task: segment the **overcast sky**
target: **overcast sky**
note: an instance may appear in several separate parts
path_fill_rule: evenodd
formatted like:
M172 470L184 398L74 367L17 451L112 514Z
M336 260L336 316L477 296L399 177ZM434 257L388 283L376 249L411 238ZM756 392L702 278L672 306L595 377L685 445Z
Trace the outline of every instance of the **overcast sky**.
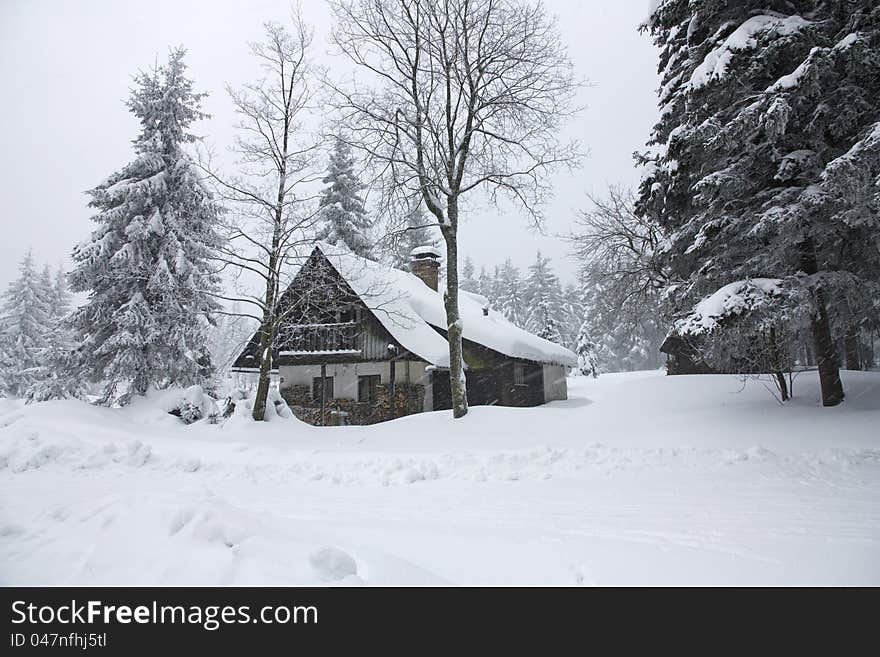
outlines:
M3 81L3 101L0 105L0 196L4 230L0 248L0 283L4 286L16 273L17 263L29 246L38 260L68 266L72 246L88 237L92 225L85 192L129 161L138 124L123 106L134 73L166 58L170 46L182 44L189 49L187 63L198 88L211 93L204 106L213 117L196 128L221 150L232 143L234 117L224 89L227 82L235 85L255 77L255 66L246 42L260 39L264 20L284 21L290 14L289 0L253 0L233 2L214 0L152 0L146 4L119 0L0 0L0 77ZM556 15L578 74L592 83L580 96L587 108L567 127L567 136L577 138L590 152L579 171L554 176L555 198L546 208L545 236L528 229L526 219L510 208L475 213L462 221L460 253L490 267L511 256L518 266L527 267L538 248L551 257L564 280L572 280L575 265L567 258L568 246L555 235L566 232L587 191L600 192L608 182L634 185L639 179L630 154L643 146L656 115L656 55L649 39L636 30L648 12L645 0L544 0L549 12ZM304 18L315 27L316 56L326 65L335 67L328 42L332 14L323 0L304 0Z

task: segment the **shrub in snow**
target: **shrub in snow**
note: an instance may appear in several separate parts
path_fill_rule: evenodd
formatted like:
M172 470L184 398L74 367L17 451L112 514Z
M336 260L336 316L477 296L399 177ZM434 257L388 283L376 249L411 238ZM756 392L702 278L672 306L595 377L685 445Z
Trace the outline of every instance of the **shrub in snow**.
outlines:
M690 312L675 323L675 331L681 335L697 336L711 333L724 323L734 317L743 316L765 307L781 297L782 293L780 286L782 282L778 279L755 278L733 282L722 287L696 304Z
M237 402L247 399L248 395L247 391L240 389L232 389L227 395L222 403L221 414L223 418L228 418L232 416L235 410Z
M773 381L780 393L779 400L786 401L791 393L791 379L787 384L783 373L793 370L797 343L805 338L807 320L802 315L804 305L798 301L800 291L788 282L777 279L756 278L732 282L722 287L696 304L691 311L674 323L674 333L692 347L709 366L718 371L748 375L773 374Z
M214 400L205 393L201 386L194 385L184 390L174 389L164 392L160 404L166 412L179 418L186 424L191 424L204 418L213 417L217 418L221 414Z
M286 419L291 419L296 418L286 402L281 395L277 388L270 388L268 394L264 421L270 421L277 418ZM256 393L251 391L246 398L234 399L231 396L227 401L227 407L224 413L224 417L234 417L251 419ZM243 390L238 392L243 394Z

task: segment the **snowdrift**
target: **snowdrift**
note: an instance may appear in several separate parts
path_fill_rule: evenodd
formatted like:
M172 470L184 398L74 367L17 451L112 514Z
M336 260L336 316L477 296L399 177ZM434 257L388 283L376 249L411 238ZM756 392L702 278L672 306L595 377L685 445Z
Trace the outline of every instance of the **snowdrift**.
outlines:
M820 407L815 372L797 377L794 402L780 408L758 381L741 381L735 376L666 377L650 372L569 380L571 399L532 409L477 407L458 422L445 410L366 427L312 427L294 419L255 423L246 419L246 403L224 425L200 421L187 425L164 410L182 398L157 396L121 409L105 409L74 401L0 405L0 584L387 584L880 583L880 373L844 372L848 400L834 410Z

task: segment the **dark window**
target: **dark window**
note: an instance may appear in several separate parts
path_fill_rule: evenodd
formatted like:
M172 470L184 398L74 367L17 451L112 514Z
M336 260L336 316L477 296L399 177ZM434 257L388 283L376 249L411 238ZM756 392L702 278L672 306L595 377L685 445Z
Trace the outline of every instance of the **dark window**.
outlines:
M525 381L524 364L516 361L513 365L513 381L514 385L525 385Z
M349 304L337 311L336 321L340 323L355 323L359 321L360 309L359 307L353 304Z
M323 386L325 401L327 401L333 398L334 389L333 382L333 377L323 377ZM312 393L313 391L313 398L315 402L319 403L321 402L322 386L322 377L315 377L313 380Z
M376 401L378 392L378 387L380 383L380 375L367 375L358 377L358 401L372 403Z

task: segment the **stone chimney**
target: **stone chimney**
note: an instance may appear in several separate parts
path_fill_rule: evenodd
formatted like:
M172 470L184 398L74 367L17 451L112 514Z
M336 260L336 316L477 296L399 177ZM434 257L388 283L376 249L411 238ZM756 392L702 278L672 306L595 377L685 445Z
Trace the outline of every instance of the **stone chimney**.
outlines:
M438 291L439 270L441 254L437 248L432 246L421 246L412 250L410 254L410 268L412 273L417 276L427 285L432 289Z

